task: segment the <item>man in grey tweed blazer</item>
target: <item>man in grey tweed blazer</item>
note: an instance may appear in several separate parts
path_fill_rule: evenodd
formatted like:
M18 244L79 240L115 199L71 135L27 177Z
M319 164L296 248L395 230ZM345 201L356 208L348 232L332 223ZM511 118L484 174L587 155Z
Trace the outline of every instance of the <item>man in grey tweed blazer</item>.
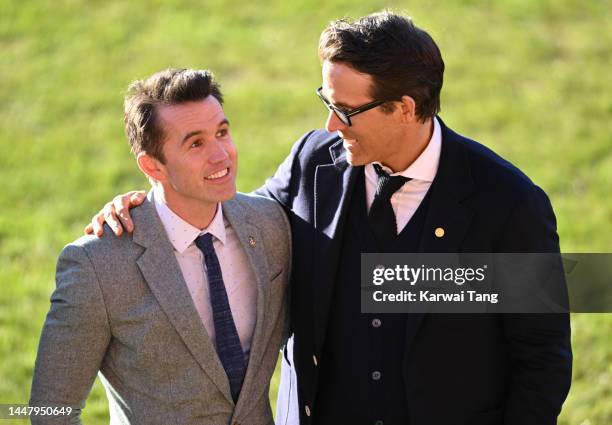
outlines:
M141 170L147 175L154 186L143 205L133 211L135 232L117 238L109 231L105 237L84 236L63 249L57 265L57 284L41 337L32 386L30 406L71 406L70 415L32 417L33 424L79 423L81 410L98 372L106 390L113 424L199 424L266 425L273 424L268 392L285 327L287 282L290 269L290 231L286 216L274 200L235 193L236 153L223 110L221 92L208 71L166 70L132 85L125 106L126 131ZM208 235L218 259L233 333L220 335L219 312L217 297L213 292L210 257L196 242ZM237 392L230 382L226 356L219 349L219 341L233 340L245 359Z

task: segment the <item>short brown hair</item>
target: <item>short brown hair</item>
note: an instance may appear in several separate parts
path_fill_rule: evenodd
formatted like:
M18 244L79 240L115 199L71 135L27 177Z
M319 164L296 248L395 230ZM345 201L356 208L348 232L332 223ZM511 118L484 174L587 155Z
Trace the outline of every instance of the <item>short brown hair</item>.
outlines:
M412 97L416 104L416 115L422 120L436 115L440 109L440 93L443 82L444 65L439 48L427 32L415 26L410 18L387 11L364 16L354 22L344 19L334 21L322 32L319 43L319 57L321 61L345 63L359 72L370 75L373 79L374 83L371 89L371 94L374 100L398 100L405 95Z
M164 163L163 146L164 130L156 113L156 105L170 105L202 100L211 95L222 104L223 99L220 87L214 80L212 72L208 70L178 69L168 69L156 73L144 80L139 80L130 84L124 103L124 115L125 129L132 151L136 156L143 151Z

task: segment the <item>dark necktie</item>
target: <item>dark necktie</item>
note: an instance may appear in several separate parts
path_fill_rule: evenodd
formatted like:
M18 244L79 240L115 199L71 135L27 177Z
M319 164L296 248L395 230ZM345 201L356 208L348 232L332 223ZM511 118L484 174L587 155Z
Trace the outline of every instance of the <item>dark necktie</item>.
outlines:
M235 403L238 399L244 378L247 364L232 315L218 259L213 246L211 233L207 233L196 238L194 243L203 252L205 266L207 273L216 339L216 347L218 355L229 379L231 394Z
M407 182L412 179L401 176L390 176L377 164L372 164L378 176L378 181L375 196L368 215L369 222L375 236L381 247L387 247L389 243L393 241L397 234L397 229L396 218L391 205L391 196Z

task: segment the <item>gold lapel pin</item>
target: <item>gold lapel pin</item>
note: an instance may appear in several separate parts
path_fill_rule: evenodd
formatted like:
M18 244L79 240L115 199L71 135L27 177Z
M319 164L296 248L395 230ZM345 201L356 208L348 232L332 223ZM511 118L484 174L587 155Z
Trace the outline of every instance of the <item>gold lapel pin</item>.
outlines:
M253 236L249 236L248 238L248 242L251 247L255 247L256 245L256 241L254 237Z
M440 227L437 227L434 232L435 236L439 238L441 238L445 235L445 231L444 228Z

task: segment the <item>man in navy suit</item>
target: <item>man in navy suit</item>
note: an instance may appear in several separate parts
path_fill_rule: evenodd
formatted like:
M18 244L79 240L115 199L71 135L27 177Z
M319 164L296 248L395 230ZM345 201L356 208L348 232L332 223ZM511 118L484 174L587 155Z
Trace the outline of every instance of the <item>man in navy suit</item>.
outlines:
M319 46L323 83L317 93L328 112L325 130L312 131L300 138L275 174L259 191L276 200L286 209L293 231L293 272L291 292L291 337L284 351L276 423L281 424L321 425L355 424L382 425L554 425L570 386L572 360L568 314L362 314L360 307L360 253L365 252L420 252L443 253L472 252L560 252L555 217L547 195L521 171L485 147L450 130L438 116L444 67L439 49L430 36L405 17L384 11L353 21L337 20L322 32ZM131 230L126 207L130 199L128 194L115 203L124 226ZM111 227L118 228L119 222L110 214ZM97 231L103 218L99 215L93 223Z

